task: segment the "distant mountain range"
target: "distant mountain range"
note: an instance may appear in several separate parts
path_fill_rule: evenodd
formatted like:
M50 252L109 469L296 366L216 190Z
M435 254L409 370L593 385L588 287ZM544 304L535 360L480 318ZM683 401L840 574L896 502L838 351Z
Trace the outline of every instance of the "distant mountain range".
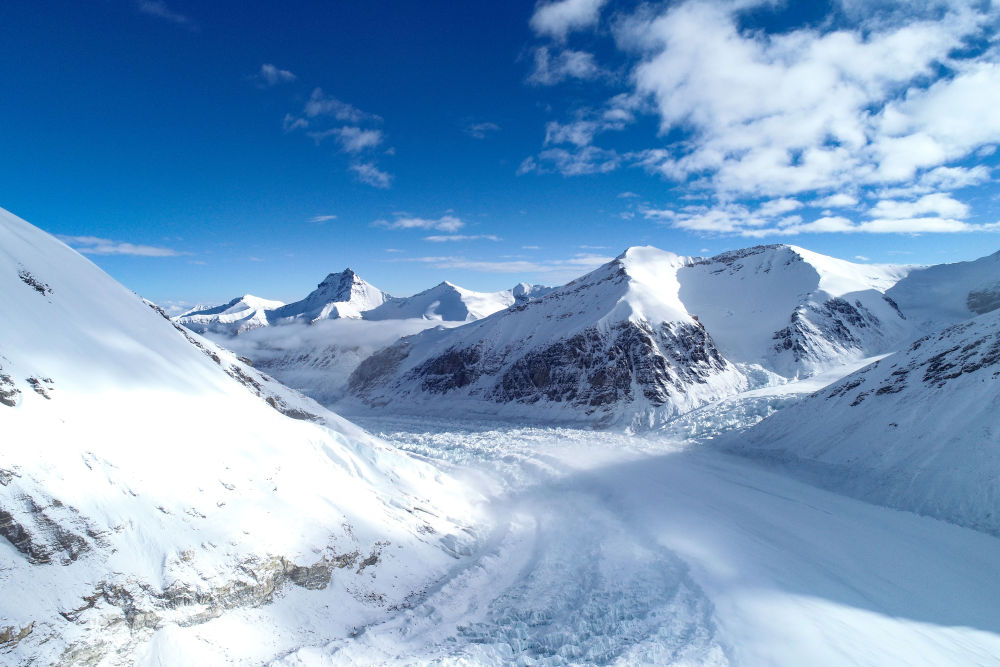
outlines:
M339 273L331 273L310 293L302 300L287 304L268 300L248 294L237 298L224 305L188 311L174 318L179 323L196 332L236 335L261 327L295 323L311 324L326 320L345 319L385 320L392 319L421 319L452 322L474 321L515 304L536 298L553 288L522 283L509 290L491 293L471 291L446 281L410 297L394 297L375 287L348 268Z
M241 334L266 325L275 330L267 336L220 342L234 347L283 380L326 402L342 400L341 409L390 410L403 413L511 416L526 419L656 427L685 412L753 386L786 382L898 349L911 339L1000 306L1000 253L976 261L928 267L852 263L790 245L767 245L735 250L710 258L683 257L651 247L632 247L610 263L560 288L523 285L496 293L476 293L446 282L407 298L390 297L349 270L329 276L302 301L275 307L249 295L220 308L184 314L175 320L195 330ZM283 340L281 324L343 319L369 320L378 343L349 342L335 330L313 341L297 332ZM414 333L391 323L415 319L448 325ZM393 343L393 329L407 335Z

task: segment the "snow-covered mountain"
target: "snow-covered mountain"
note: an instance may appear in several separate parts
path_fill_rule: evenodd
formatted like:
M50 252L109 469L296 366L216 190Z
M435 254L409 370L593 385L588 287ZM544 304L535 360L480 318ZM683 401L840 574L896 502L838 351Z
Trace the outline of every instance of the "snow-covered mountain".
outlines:
M453 329L434 329L406 338L365 360L350 377L350 391L366 405L420 413L482 413L601 422L624 420L650 426L714 399L747 387L747 379L719 353L705 327L689 314L679 299L678 273L690 260L649 247L630 249L614 261L538 299L522 303L484 319Z
M819 484L863 499L944 519L1000 536L1000 325L1000 309L913 341L906 349L859 370L797 404L780 411L745 432L723 440L727 448L776 461Z
M364 312L369 311L393 299L390 295L366 282L348 267L340 273L331 273L308 295L302 300L282 306L267 313L268 321L272 324L281 324L295 322L311 323L327 319L348 318L360 318Z
M789 245L770 245L731 251L709 259L696 259L679 272L680 298L689 312L697 316L711 334L723 356L734 362L756 364L786 377L809 375L848 361L894 350L910 333L903 313L883 294L910 270L910 266L856 264Z
M0 660L14 664L131 663L138 652L151 664L258 663L324 636L343 636L443 573L462 543L467 492L429 466L404 455L238 360L233 354L174 324L66 245L0 209L0 293L4 294L0 329L0 538ZM295 614L268 605L288 601Z
M250 330L268 325L267 312L283 306L283 302L264 299L250 294L246 294L220 306L189 311L173 319L191 330L202 334L209 332L236 335Z
M477 292L463 288L446 281L436 286L410 297L393 299L372 310L364 312L364 318L369 320L408 319L419 318L432 320L455 321L473 321L490 315L514 304L515 300L513 290L507 290L491 293Z
M907 316L915 331L923 333L939 330L945 327L1000 308L1000 251L973 261L945 264L916 268L886 292Z

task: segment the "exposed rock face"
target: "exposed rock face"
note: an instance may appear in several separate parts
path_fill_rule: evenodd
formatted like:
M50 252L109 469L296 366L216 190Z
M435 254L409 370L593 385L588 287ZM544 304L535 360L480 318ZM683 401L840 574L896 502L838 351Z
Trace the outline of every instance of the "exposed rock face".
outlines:
M349 268L342 272L329 274L305 299L267 311L267 321L271 324L278 324L299 321L307 323L325 319L348 318L360 318L364 312L371 310L393 299L390 295L378 289L365 281Z
M866 500L937 517L1000 536L1000 488L996 480L1000 464L996 419L1000 411L1000 309L915 340L905 349L868 366L798 403L782 410L744 432L719 441L723 446L776 462L811 481Z
M966 299L966 303L970 311L976 314L984 314L1000 308L1000 282L996 282L970 291Z
M746 379L719 351L704 327L688 314L670 291L677 271L687 260L658 250L645 248L630 251L614 262L536 299L524 300L487 319L449 331L429 331L408 338L369 357L351 374L349 392L368 406L418 413L432 412L442 403L434 398L445 394L468 410L601 423L654 424L746 385Z

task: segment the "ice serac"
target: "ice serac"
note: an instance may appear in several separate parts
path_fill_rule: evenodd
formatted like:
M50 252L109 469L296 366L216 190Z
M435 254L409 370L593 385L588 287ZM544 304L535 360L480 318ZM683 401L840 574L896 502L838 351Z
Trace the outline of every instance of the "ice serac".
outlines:
M743 434L731 436L724 446L777 462L819 484L866 500L939 518L1000 536L1000 425L1000 311L996 310L916 340L902 351L881 360L812 395L803 402L780 411Z
M482 320L453 329L431 330L406 338L362 362L348 381L352 395L368 406L426 414L438 412L519 416L527 418L653 426L702 404L746 387L746 379L718 350L708 332L679 301L677 273L690 260L651 247L635 247L596 270L537 299L524 302Z
M391 296L366 282L348 267L343 272L330 274L319 284L316 289L300 301L288 304L268 312L267 317L270 324L281 324L295 322L310 323L326 319L349 318L361 318L363 313L376 308L393 299Z
M508 307L514 303L515 298L511 290L490 293L471 291L446 281L434 287L410 297L390 300L378 307L365 313L363 317L370 320L405 319L421 318L431 320L454 321L471 321L483 318Z
M315 632L345 635L444 572L461 546L463 492L430 467L406 456L240 361L236 356L172 322L66 245L0 208L0 447L0 662L15 664L68 664L129 663L142 645L171 649L170 658L146 655L152 664L259 663L316 639ZM284 600L302 612L301 617L268 611L273 600ZM302 620L322 617L325 629Z
M235 335L268 325L267 312L283 306L283 302L264 299L250 294L246 294L220 306L189 311L172 319L180 324L197 333L214 333Z
M809 375L851 361L896 349L912 333L904 313L885 292L907 274L911 267L891 265L856 264L789 245L768 245L727 252L709 259L699 259L679 272L681 301L708 329L722 354L735 363L757 364L788 378Z

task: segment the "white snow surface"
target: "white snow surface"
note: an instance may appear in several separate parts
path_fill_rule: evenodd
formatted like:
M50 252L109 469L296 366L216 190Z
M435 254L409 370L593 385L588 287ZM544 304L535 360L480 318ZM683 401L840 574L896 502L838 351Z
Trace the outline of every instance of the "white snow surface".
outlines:
M973 261L952 263L918 268L886 292L893 299L907 316L914 331L921 335L942 329L948 326L1000 307L1000 251Z
M390 295L366 282L348 267L343 272L330 274L308 295L302 300L288 304L268 312L268 319L271 324L284 324L296 322L311 323L327 319L348 318L360 318L364 312L369 311L392 299Z
M509 307L516 301L512 290L489 293L472 291L445 281L434 287L407 298L394 299L364 313L364 318L371 320L404 319L421 318L431 320L454 321L460 322L477 320Z
M815 483L873 502L918 512L1000 535L1000 333L1000 309L914 341L907 349L859 370L801 402L771 416L747 432L725 437L724 446L748 455L762 457Z
M0 453L0 605L0 627L24 638L0 645L0 662L131 664L132 651L153 637L140 654L139 664L212 664L192 656L238 657L246 650L250 662L261 662L321 636L344 636L353 626L375 619L447 570L473 519L470 491L426 463L415 460L238 361L233 354L177 327L68 246L0 209ZM332 573L330 585L314 592L293 583L299 565ZM227 628L223 637L198 634L207 621Z
M662 665L889 665L993 664L1000 648L1000 575L994 565L1000 554L1000 539L949 524L860 502L766 471L754 463L704 448L692 449L666 439L567 429L381 418L364 423L394 444L433 459L444 467L478 471L493 503L491 526L479 546L438 585L390 620L365 626L356 636L300 649L276 662L280 665Z
M905 321L883 297L884 292L910 271L911 266L856 264L789 245L755 247L723 254L710 259L699 259L679 272L680 297L688 311L698 316L725 357L734 362L756 364L787 377L812 374L869 356L891 351L912 334ZM840 341L832 339L818 312L830 299L839 299L872 313L879 323L861 327L850 327L851 339ZM801 337L809 352L798 361L776 346L776 333L789 326L793 314L797 315L803 330Z
M201 334L212 333L222 333L234 335L262 327L268 326L267 311L276 309L286 304L280 301L265 299L249 294L236 298L226 304L214 307L197 309L175 317L174 320L191 330Z

